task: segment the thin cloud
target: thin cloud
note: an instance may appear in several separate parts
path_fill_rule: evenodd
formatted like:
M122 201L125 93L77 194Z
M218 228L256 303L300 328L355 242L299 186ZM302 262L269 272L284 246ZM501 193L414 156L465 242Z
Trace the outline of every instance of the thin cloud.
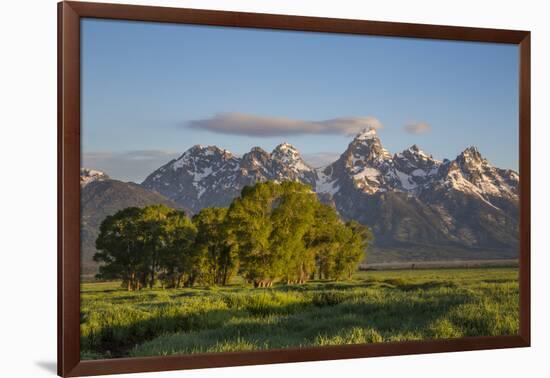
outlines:
M406 125L403 127L405 131L411 134L422 134L427 133L431 131L431 128L427 123L423 122L413 122L415 123L410 123Z
M82 154L82 166L103 171L114 179L125 181L141 182L152 172L181 154L172 151L158 150L133 150L135 151L117 152L90 152Z
M379 129L383 127L382 123L378 119L369 116L365 117L344 117L318 121L308 121L279 117L272 117L262 116L240 113L220 113L209 119L195 120L189 122L187 126L196 129L205 129L212 132L224 134L243 135L257 137L267 137L312 134L353 135L358 133L364 129L372 128Z
M318 152L320 153L303 154L302 156L306 163L310 166L316 168L323 167L328 165L332 163L338 159L340 155L338 153L326 152Z

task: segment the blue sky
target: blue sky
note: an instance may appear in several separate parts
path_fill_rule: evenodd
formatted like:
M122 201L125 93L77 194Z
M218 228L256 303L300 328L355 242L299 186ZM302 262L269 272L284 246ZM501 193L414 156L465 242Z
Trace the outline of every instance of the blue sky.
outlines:
M269 150L284 141L294 144L313 165L320 165L343 152L352 138L349 134L359 125L375 123L384 146L394 153L416 144L436 158L453 158L468 146L475 144L490 162L498 167L518 169L518 53L516 45L474 43L247 29L84 19L82 25L82 165L104 170L116 179L140 181L151 171L195 144L216 145L241 155L255 145ZM258 124L253 136L240 126Z

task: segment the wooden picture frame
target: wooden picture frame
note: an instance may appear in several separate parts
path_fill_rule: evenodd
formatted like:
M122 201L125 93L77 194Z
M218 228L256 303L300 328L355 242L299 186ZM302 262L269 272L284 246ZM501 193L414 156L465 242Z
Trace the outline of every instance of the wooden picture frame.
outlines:
M340 19L190 9L77 2L60 2L58 6L58 375L63 376L77 376L215 367L399 355L519 347L530 346L530 32L522 31ZM188 355L84 361L80 361L80 191L79 180L80 156L80 18L97 18L237 27L323 32L395 37L405 37L514 44L519 46L519 102L520 210L520 254L519 259L520 283L520 328L518 336L468 337L444 340L353 345L312 348Z

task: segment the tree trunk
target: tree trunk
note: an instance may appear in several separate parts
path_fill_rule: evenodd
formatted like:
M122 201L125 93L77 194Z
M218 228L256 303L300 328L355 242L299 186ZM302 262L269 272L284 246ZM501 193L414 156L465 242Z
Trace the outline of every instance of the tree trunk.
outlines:
M155 284L155 276L154 267L150 275L150 280L149 284L150 288L153 288Z

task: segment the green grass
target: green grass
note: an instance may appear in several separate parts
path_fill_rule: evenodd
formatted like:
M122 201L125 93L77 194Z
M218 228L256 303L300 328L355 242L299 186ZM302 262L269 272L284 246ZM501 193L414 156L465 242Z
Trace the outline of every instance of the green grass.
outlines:
M199 288L171 290L151 289L138 292L128 292L121 289L117 282L82 284L81 333L82 359L109 358L127 356L142 356L266 349L447 338L487 335L509 335L518 333L519 313L518 271L514 268L493 268L489 269L453 269L358 272L351 282L314 282L293 286L279 285L269 289L254 289L238 282L228 287Z

